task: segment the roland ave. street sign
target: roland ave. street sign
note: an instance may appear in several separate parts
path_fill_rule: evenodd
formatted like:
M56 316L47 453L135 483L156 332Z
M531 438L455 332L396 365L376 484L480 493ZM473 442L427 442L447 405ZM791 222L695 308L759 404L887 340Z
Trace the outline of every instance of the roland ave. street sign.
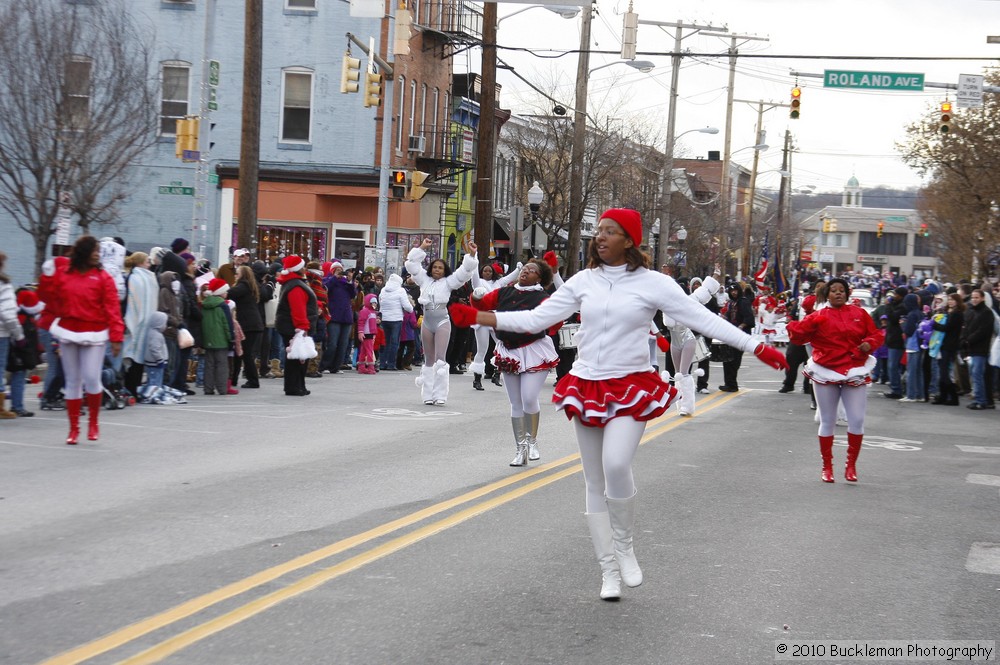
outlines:
M924 87L924 74L887 72L824 70L824 88L848 88L878 90L891 90L922 91Z

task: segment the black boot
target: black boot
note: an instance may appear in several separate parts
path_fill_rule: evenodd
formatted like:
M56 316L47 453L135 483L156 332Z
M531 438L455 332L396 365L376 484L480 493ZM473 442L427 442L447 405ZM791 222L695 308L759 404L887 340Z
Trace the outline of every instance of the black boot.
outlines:
M474 379L473 386L475 390L482 391L485 389L482 385L482 374L474 374Z
M497 386L502 387L503 383L501 377L501 372L495 371L492 378L492 383Z

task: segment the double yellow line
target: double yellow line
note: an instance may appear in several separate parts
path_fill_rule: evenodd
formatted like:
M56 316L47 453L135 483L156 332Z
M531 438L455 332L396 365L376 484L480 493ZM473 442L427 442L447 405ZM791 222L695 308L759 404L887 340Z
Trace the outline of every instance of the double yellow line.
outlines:
M119 661L119 665L143 665L157 662L205 638L235 625L281 603L438 533L583 470L577 453L503 479L295 558L191 600L42 662L38 665L77 665L207 609L217 604L336 555L514 485L519 486L362 552L334 565L315 572L276 591L267 594L167 639L131 657ZM642 445L683 424L690 419L677 417L673 411L648 424ZM717 393L700 401L700 412L710 411L735 398L739 393Z

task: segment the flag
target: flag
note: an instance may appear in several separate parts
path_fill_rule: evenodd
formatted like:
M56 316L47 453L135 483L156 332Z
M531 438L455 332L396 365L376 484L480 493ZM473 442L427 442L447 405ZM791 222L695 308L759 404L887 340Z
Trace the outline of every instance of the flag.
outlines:
M765 286L768 266L769 236L769 229L765 232L765 236L762 247L760 258L760 268L754 275L755 282L758 288Z
M776 260L774 266L774 290L775 294L782 293L788 289L788 284L785 279L781 266L781 259L780 240L776 248Z
M792 286L792 298L798 299L799 295L801 267L801 259L797 257L793 267Z

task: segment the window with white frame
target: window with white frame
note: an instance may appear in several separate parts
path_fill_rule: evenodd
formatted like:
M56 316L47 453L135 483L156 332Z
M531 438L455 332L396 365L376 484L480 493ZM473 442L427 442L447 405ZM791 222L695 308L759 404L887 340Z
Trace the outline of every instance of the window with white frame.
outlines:
M435 86L432 97L433 111L433 118L431 128L431 141L436 143L436 145L442 145L442 139L437 136L438 132L439 114L440 104L439 106L440 93L439 89ZM432 154L435 154L432 150Z
M189 113L190 99L190 63L172 61L163 63L161 71L161 92L160 135L170 136L176 134L176 121L185 117Z
M410 91L411 95L410 106L409 129L409 135L412 136L416 134L415 130L417 90L416 85L416 80L410 82Z
M290 9L316 9L316 0L286 0L286 7Z
M399 75L399 102L397 114L397 129L396 150L401 152L403 145L403 136L404 132L402 119L403 121L405 106L405 93L406 89L405 82L406 84L405 77Z
M311 142L311 112L313 71L301 68L285 69L283 73L283 82L281 132L281 141L294 142Z
M421 136L424 136L426 131L427 105L428 90L426 84L422 84L421 89L421 111L420 118L421 122L419 127Z
M61 119L64 127L71 130L82 130L89 124L89 109L91 93L91 81L93 62L90 58L82 56L72 56L65 61L65 75L63 87L63 94Z

